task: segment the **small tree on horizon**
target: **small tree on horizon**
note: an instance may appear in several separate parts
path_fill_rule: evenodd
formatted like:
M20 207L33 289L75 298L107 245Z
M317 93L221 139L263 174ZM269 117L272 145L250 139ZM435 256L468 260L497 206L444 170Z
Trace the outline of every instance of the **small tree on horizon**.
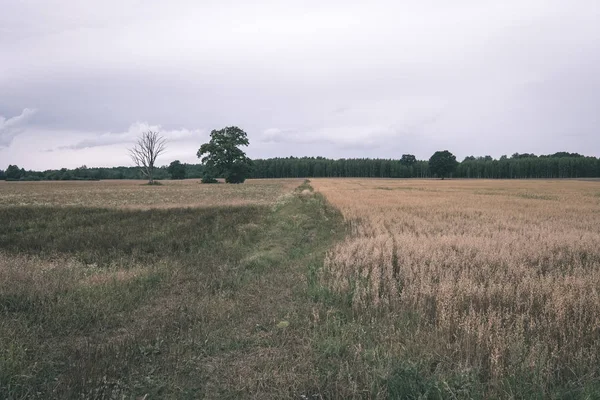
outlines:
M432 174L436 175L443 180L447 176L453 173L458 165L456 158L452 153L447 150L442 151L438 151L433 154L429 160L429 168Z
M171 179L177 179L177 180L186 178L186 167L178 160L174 160L176 161L171 162L168 168L167 167L167 172L171 175Z
M400 160L400 163L405 166L408 167L409 167L415 164L416 162L417 161L415 156L411 154L403 154Z
M9 165L4 173L5 177L5 179L10 180L18 180L24 176L25 176L25 170L22 168L20 168L16 165Z
M156 159L166 150L166 141L158 132L154 132L149 130L150 131L143 132L134 147L129 150L131 158L140 169L142 173L148 180L148 184L153 184Z

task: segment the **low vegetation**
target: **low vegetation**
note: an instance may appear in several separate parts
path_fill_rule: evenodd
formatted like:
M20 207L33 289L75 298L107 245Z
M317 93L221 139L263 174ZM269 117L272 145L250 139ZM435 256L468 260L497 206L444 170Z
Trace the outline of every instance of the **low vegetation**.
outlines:
M475 398L597 398L599 394L600 274L598 182L568 181L423 181L318 179L311 181L248 181L243 185L205 185L189 181L168 182L152 188L133 182L1 183L0 196L0 398L299 398L310 399L349 398L466 399Z
M28 205L35 206L68 206L148 209L157 208L206 207L221 205L271 204L283 193L293 190L302 180L253 180L238 187L227 185L219 185L218 188L202 185L196 180L163 181L159 187L143 185L143 181L130 180L75 182L71 181L61 182L0 182L0 206Z
M80 207L4 206L0 211L0 398L237 398L241 397L290 398L317 393L322 382L314 366L320 361L311 343L315 305L308 296L307 271L322 265L324 254L339 228L339 214L312 192L302 194L305 186L264 204L140 210ZM220 184L211 190L223 190Z

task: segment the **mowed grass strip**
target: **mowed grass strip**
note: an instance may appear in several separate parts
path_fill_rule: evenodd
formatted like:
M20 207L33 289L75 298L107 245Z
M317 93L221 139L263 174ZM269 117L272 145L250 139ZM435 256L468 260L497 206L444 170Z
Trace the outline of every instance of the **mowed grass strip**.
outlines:
M319 393L323 381L312 339L314 315L320 313L308 295L310 270L316 271L322 264L326 248L342 233L340 215L305 186L269 205L145 211L72 207L8 207L0 209L0 398L257 398L292 398Z
M243 185L210 184L201 184L199 180L189 180L168 180L158 181L160 185L150 186L141 180L74 181L11 182L7 181L0 181L0 206L31 206L107 208L148 209L159 208L207 207L229 205L267 205L272 203L282 194L291 191L303 182L298 179L249 180Z
M214 242L224 242L228 252L222 253L219 248L211 250L224 256L237 257L244 249L244 240L251 240L251 235L235 234L238 227L252 223L256 225L268 210L268 206L226 207L175 209L170 210L154 209L139 211L76 207L56 208L23 206L0 209L0 218L3 222L0 228L0 248L15 254L31 254L49 257L61 255L69 255L86 264L106 265L115 262L128 265L138 262L151 262L160 259L175 259L179 262L198 262L194 255L213 248Z

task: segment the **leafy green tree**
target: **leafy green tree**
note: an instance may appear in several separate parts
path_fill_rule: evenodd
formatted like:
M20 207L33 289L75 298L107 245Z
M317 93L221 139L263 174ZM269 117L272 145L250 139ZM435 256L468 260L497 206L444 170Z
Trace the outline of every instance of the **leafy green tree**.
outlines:
M436 175L443 179L447 176L453 173L458 165L456 158L453 154L446 150L442 151L438 151L433 154L429 160L429 168L432 174Z
M0 180L5 180L6 178L4 170L1 170L0 168Z
M227 183L243 183L249 175L250 171L251 161L240 147L243 146L248 146L249 143L246 132L237 127L233 126L218 130L214 130L210 133L211 138L209 142L202 145L196 154L200 158L205 168L204 175L202 181L207 183L215 178L219 176L224 176Z
M25 173L24 169L18 169L20 168L16 165L9 165L5 172L6 179L11 180L18 180L25 175Z
M408 167L409 167L415 164L417 161L415 156L411 154L403 154L400 160L400 163L405 166Z
M171 162L168 168L167 167L167 172L171 175L171 179L185 179L186 177L186 167L178 160L174 160L176 161Z

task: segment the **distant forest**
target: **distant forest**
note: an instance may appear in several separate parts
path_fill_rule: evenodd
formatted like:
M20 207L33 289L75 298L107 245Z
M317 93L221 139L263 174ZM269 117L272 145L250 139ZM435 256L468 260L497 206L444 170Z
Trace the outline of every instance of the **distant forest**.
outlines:
M385 178L432 178L427 161L418 160L412 155L406 154L400 159L329 159L321 157L297 157L258 159L252 161L252 169L249 178L372 177ZM587 157L576 153L560 152L551 155L515 154L495 159L489 156L479 157L467 157L459 163L452 177L457 178L520 179L527 178L581 178L600 177L600 159L596 157ZM138 167L89 168L85 166L73 169L67 169L39 171L29 171L12 164L6 171L0 170L0 179L11 180L89 180L112 179L143 179ZM185 169L185 178L202 178L203 169L201 164L181 164ZM172 178L167 166L157 168L154 179L168 179Z

